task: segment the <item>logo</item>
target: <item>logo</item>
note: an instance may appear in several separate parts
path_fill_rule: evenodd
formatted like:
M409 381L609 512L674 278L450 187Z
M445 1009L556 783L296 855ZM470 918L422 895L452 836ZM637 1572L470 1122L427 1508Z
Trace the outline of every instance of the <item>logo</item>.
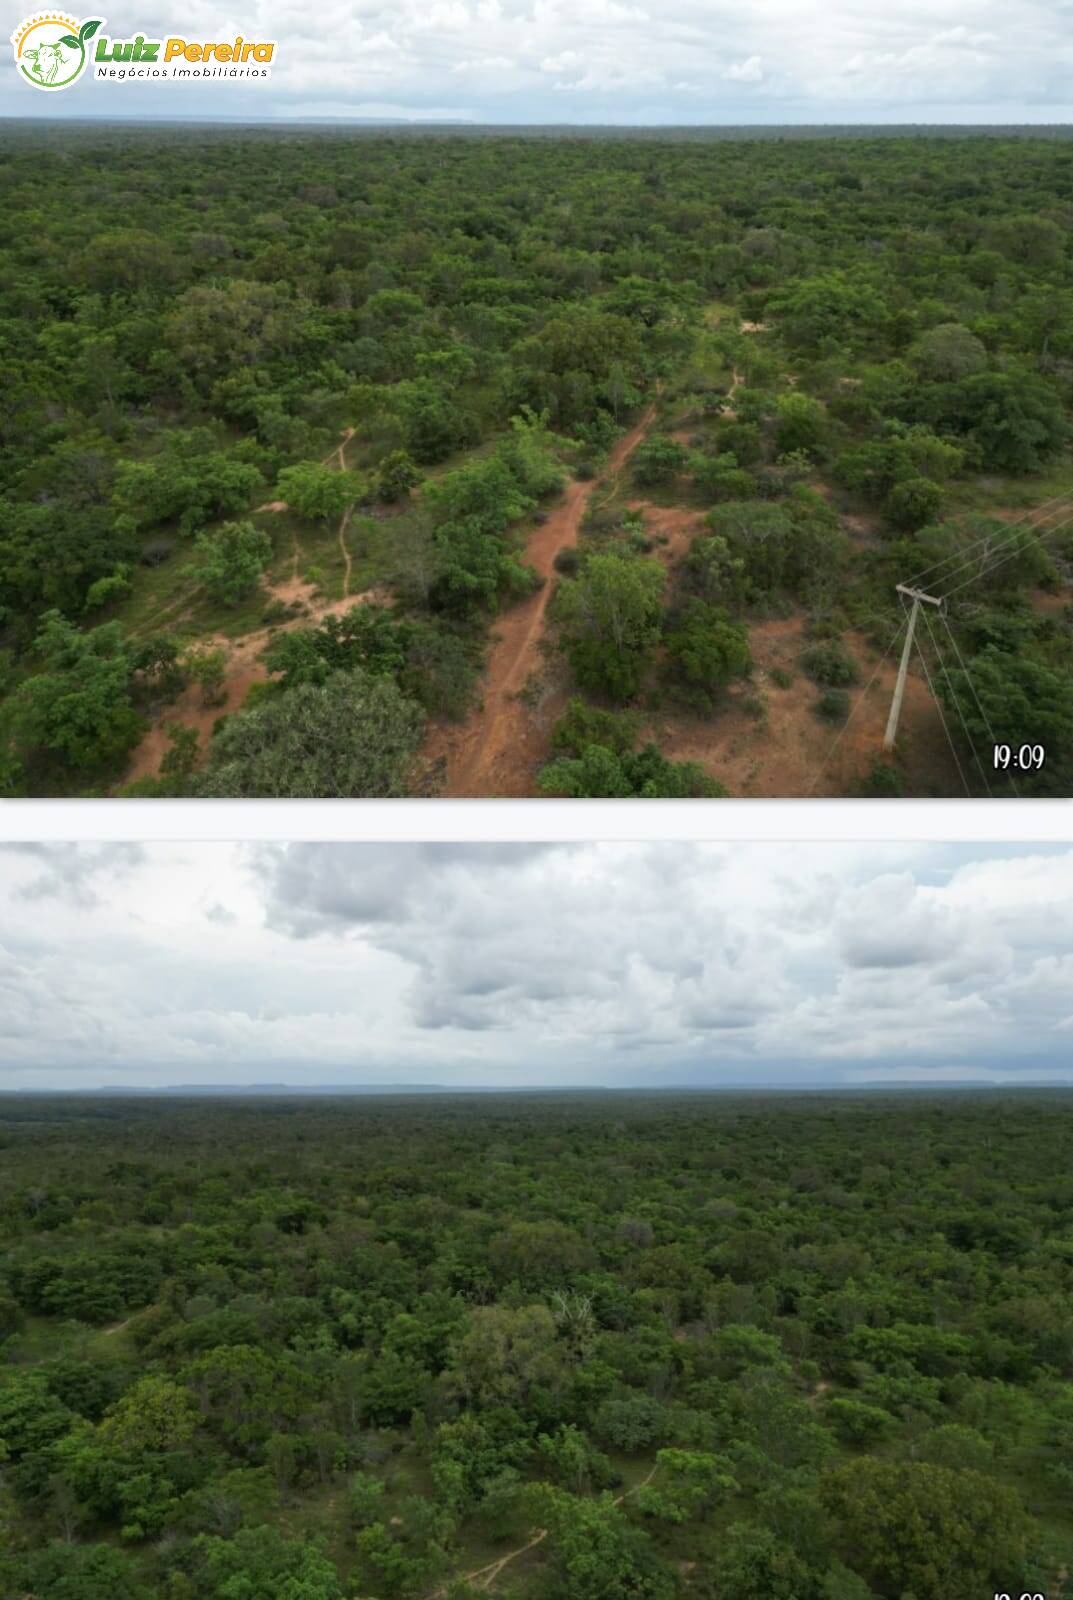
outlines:
M16 67L26 80L43 91L67 88L77 81L91 60L90 76L100 81L128 82L150 80L176 81L213 79L225 82L269 79L277 42L244 38L241 34L227 41L190 40L177 36L151 40L141 33L132 38L112 38L100 32L105 20L99 17L81 23L59 12L38 15L25 19L11 37Z
M87 42L100 28L104 19L98 18L79 23L68 15L49 13L26 18L11 37L17 67L25 79L39 89L47 91L70 87L81 75L88 61Z

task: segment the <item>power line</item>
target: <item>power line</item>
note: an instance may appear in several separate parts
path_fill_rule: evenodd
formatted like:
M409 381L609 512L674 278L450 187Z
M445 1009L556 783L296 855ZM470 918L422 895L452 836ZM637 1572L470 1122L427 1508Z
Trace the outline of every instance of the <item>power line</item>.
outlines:
M1021 549L1017 548L999 560L992 562L947 592L942 598L946 601L963 588L985 576L989 576L993 571L1021 553ZM1073 525L1073 519L1048 530L1050 534L1060 533ZM956 572L948 576L956 576Z
M997 746L998 742L976 688L975 683L963 658L945 612L941 611L940 616L964 676L968 683L993 746ZM1011 771L1008 775L1010 783L1016 797L1021 798Z
M984 768L977 751L944 660L932 630L928 613L924 611L924 620L927 631L960 721L968 744L981 775L982 780L989 797L991 797L991 791Z
M1073 509L1073 503L1067 506L1048 512L1041 521L1031 526L1024 523L1006 525L1012 530L1008 537L998 540L988 552L982 550L967 556L962 552L958 552L963 558L950 570L933 580L934 585L945 585L962 571L980 562L980 570L966 581L973 581L991 569L996 555L1012 546L1010 558L1022 552L1026 547L1023 536L1027 534L1039 543L1043 537L1057 531L1056 527L1045 528L1044 524L1055 518L1066 517ZM986 539L976 543L987 543ZM1058 528L1065 525L1059 522Z
M924 653L918 643L918 651L931 695L935 704L957 769L967 796L971 798L971 791L968 784L943 712L942 706L933 686Z
M923 579L953 560L955 567L966 564L966 558L976 559L969 554L976 546L985 545L994 536L990 533L979 536L963 549L946 556L907 581L912 586L919 587ZM1022 530L1031 518L1039 516L1044 521L1060 513L1057 509L1048 511L1046 507L1055 507L1056 502L1067 501L1067 509L1073 509L1073 497L1059 494L1011 522L1003 524L1006 529L1013 530L1012 537L1016 537L1016 532ZM1004 540L997 548L1002 547L1008 541Z

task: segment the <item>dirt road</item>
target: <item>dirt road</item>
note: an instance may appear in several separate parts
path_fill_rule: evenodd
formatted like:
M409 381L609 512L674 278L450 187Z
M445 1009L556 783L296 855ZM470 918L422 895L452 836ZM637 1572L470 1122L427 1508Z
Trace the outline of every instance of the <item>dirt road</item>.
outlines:
M429 757L446 760L446 782L442 792L449 797L515 797L533 794L536 772L545 754L548 728L539 725L518 695L541 664L540 644L544 634L547 608L554 589L554 561L559 552L576 544L582 519L591 496L617 474L651 427L657 410L654 403L647 408L633 429L617 442L599 479L572 482L544 523L533 530L523 557L545 582L536 593L498 618L483 685L482 705L459 726L435 729L429 741Z

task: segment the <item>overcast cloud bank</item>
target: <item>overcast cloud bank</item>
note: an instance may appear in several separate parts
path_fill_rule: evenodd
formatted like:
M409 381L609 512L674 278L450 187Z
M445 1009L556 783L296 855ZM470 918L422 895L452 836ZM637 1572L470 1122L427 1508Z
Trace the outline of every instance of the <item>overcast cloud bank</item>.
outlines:
M225 15L207 0L189 0L181 7L150 0L149 4L107 12L108 30L117 37L180 35L188 40L275 39L280 48L268 83L176 84L82 82L60 95L44 96L9 71L0 85L0 114L50 117L393 118L517 123L734 124L877 122L1066 122L1073 116L1069 1L948 0L942 8L917 0L878 6L859 0L757 0L745 7L722 0L401 0L330 0L315 10L283 0L251 0Z
M0 1088L259 1082L544 1087L993 1081L1073 1082L1073 851L1066 847L596 845L17 846L0 849Z

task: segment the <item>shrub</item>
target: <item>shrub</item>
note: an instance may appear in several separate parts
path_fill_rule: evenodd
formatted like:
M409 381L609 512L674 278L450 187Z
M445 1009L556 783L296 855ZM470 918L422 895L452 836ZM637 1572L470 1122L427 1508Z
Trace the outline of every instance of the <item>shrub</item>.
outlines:
M801 666L814 681L825 686L838 687L856 683L859 676L855 661L841 641L829 640L811 644L801 655Z
M688 463L688 452L682 444L664 435L654 435L635 449L632 460L633 476L638 485L647 486L669 483Z
M150 567L158 566L171 557L177 548L177 542L174 538L162 537L156 537L146 542L141 551L140 560L143 565Z
M895 484L888 495L885 508L887 518L896 529L903 532L914 532L935 520L943 504L943 492L939 485L924 477L914 477Z
M824 720L832 722L844 721L849 714L850 702L848 691L840 688L832 688L825 691L815 702L816 713Z
M889 798L900 798L904 792L900 775L895 767L883 760L877 758L862 781L860 792L862 797Z

